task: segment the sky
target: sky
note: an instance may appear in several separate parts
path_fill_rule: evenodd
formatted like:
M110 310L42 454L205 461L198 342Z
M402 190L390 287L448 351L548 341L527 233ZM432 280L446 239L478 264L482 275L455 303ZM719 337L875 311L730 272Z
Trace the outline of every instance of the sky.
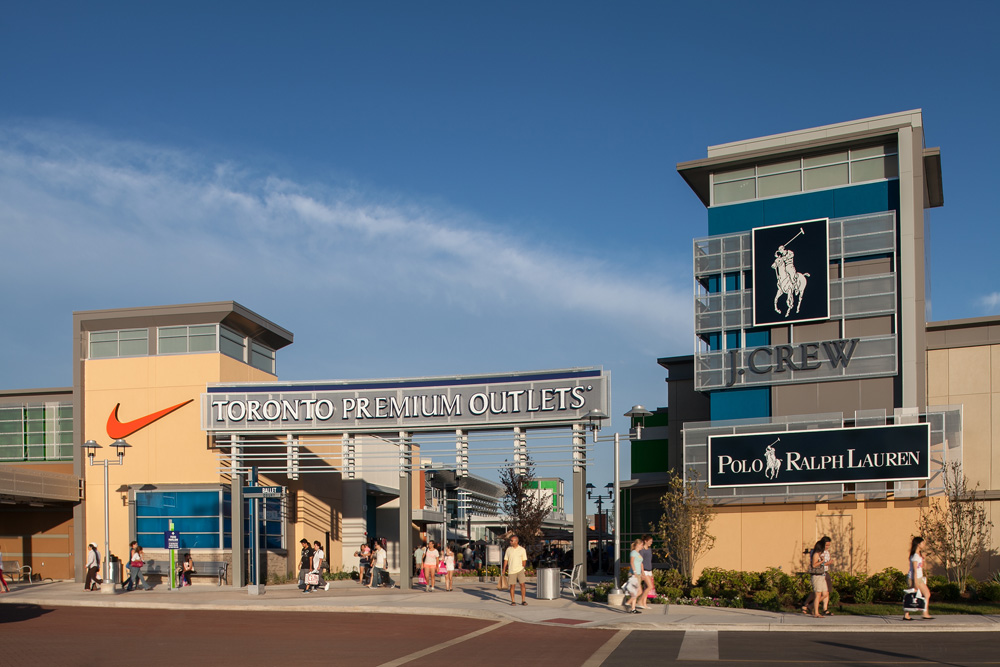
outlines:
M233 299L294 333L295 343L277 354L281 380L391 378L600 366L611 374L613 431L629 428L622 414L637 402L651 409L666 403L666 385L656 358L693 353L691 239L708 234L705 209L676 172L676 163L705 157L709 145L917 108L923 110L926 144L941 147L945 205L930 212L931 320L944 320L1000 314L1000 277L990 271L1000 231L986 195L995 190L998 125L999 2L615 2L171 2L39 2L0 2L0 305L0 388L70 386L72 311ZM589 475L599 487L612 478L606 446Z

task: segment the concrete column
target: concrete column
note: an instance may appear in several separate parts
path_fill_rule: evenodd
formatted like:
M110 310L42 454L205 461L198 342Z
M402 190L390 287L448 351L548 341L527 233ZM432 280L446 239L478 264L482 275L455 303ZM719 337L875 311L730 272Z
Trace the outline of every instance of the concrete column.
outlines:
M586 433L584 424L574 424L573 429L573 460L573 538L574 568L578 565L582 565L581 583L585 583L587 575L586 569L587 557L587 532L586 463Z
M412 455L410 437L409 433L400 431L399 436L399 529L400 573L398 585L404 590L412 590L412 571L410 565L412 557L412 493L411 489L412 473Z
M231 553L232 561L230 572L232 586L236 588L242 588L246 575L244 564L244 542L243 487L245 483L245 475L234 470L231 479ZM231 442L231 466L236 470L242 463L242 450L240 444L240 436L233 435Z

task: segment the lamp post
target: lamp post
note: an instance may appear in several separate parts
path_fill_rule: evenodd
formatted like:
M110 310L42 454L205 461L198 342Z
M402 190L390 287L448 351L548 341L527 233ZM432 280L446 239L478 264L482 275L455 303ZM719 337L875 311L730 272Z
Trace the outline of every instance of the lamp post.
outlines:
M105 542L103 575L101 589L102 593L114 593L116 582L111 580L110 573L109 534L109 490L108 469L109 465L123 465L124 449L131 447L124 439L117 439L110 445L116 449L117 459L105 459L101 461L95 461L96 450L103 447L94 440L88 440L81 446L85 450L91 466L98 465L103 465L104 471L104 516ZM105 586L110 580L111 586L106 589Z
M604 516L604 523L603 530L598 533L598 571L603 570L604 551L602 534L607 531L607 517L603 509L603 500L610 500L613 504L615 497L613 492L614 484L609 482L604 488L609 492L606 494L600 494L594 495L592 491L598 487L590 483L586 485L588 499L592 499L596 501L598 509L598 515Z
M613 493L616 500L620 497L620 433L616 431L612 436L599 437L597 433L600 428L602 420L608 419L608 415L598 409L593 409L584 416L591 424L593 443L611 440L614 444L614 472ZM615 587L612 592L617 594L622 592L620 586L620 557L621 553L620 538L619 502L614 502L614 509L615 518L614 525L614 577ZM641 439L641 432L645 418L653 415L641 405L636 405L623 415L633 420L638 420L635 426L629 433L630 438Z

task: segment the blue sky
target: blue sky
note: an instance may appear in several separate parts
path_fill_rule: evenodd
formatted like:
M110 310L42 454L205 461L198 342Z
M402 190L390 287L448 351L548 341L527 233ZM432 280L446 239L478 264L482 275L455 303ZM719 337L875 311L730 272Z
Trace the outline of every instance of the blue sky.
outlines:
M928 146L942 147L945 206L930 213L933 320L1000 313L1000 282L992 272L998 216L986 204L994 185L1000 138L996 124L999 4L991 2L693 3L642 2L92 3L5 3L0 12L0 270L5 325L0 332L0 371L5 389L70 385L70 313L77 310L234 299L296 333L296 343L279 354L279 375L286 380L438 375L600 365L612 373L613 414L665 403L665 384L655 358L691 353L691 238L706 234L705 210L676 173L676 163L704 157L707 145L922 107ZM611 481L603 453L593 483Z

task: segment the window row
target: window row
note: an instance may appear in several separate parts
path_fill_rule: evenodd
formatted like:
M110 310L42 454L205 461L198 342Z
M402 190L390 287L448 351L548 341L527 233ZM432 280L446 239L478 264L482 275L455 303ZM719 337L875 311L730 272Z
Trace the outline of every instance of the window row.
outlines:
M712 178L712 206L866 182L898 178L897 144L892 143L878 145L755 165L738 169L713 173Z
M251 340L234 330L220 324L159 327L155 330L157 338L156 350L160 355L208 352L219 352L259 369L273 374L275 370L275 350ZM149 329L139 328L91 332L89 338L89 358L94 359L141 356L150 355Z
M135 491L135 538L144 549L165 549L164 533L169 530L169 522L173 521L174 529L179 535L181 549L230 549L232 545L232 528L231 495L228 489L215 490ZM285 549L285 512L281 498L268 498L261 502L262 513L259 522L260 546L267 549ZM244 500L244 546L250 548L249 500Z
M73 460L73 409L71 403L52 402L43 404L28 404L0 406L0 461L40 461Z

